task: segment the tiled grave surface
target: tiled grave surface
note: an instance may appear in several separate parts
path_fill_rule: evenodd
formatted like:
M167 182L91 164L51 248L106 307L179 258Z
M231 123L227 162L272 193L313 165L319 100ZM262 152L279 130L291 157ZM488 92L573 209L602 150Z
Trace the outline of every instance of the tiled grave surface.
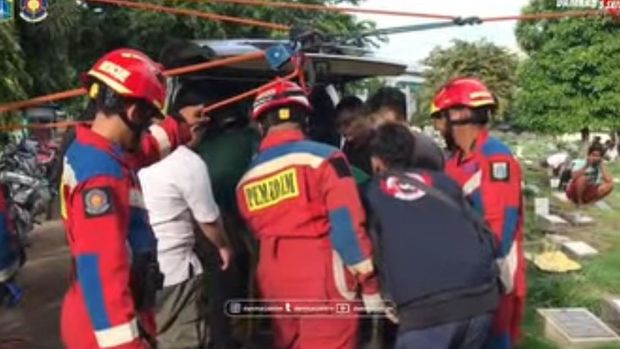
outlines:
M558 344L560 348L567 349L593 348L605 344L620 343L620 337L609 327L585 308L566 308L562 309L539 309L538 312L542 318L544 323L544 334L550 340Z

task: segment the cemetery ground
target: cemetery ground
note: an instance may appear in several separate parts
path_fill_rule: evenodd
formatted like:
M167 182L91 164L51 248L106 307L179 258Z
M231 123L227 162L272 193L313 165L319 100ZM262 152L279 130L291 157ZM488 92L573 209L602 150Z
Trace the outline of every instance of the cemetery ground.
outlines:
M582 213L593 218L595 224L579 227L571 226L563 235L575 240L584 241L596 248L601 254L586 261L579 261L583 270L561 274L552 274L539 271L532 262L528 261L528 293L526 319L523 328L523 341L518 349L565 349L544 339L542 321L537 312L538 308L568 308L585 307L600 318L605 297L611 295L620 296L620 188L616 189L605 201L612 209L608 211L593 206L582 209ZM526 193L526 251L532 254L559 248L545 240L545 234L538 225L534 213L534 197L549 197L553 212L574 212L575 208L572 204L560 201L552 195L553 191L549 187L549 177L546 171L538 165L539 161L556 150L555 143L550 138L546 139L536 136L526 136L502 136L515 150L517 142L523 148L521 160L526 185L535 185L541 190L539 194ZM614 177L620 177L620 163L608 163ZM606 349L620 349L620 345L608 345L595 348Z

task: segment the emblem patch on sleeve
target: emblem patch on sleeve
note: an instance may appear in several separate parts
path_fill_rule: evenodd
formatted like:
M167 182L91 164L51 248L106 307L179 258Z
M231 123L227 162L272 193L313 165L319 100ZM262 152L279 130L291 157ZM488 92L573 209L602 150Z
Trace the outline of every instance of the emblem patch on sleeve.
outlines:
M493 162L491 165L491 179L494 181L508 181L509 179L509 163L507 162Z
M106 215L112 212L111 191L109 187L99 187L86 190L83 195L84 207L86 216L90 218L102 216Z

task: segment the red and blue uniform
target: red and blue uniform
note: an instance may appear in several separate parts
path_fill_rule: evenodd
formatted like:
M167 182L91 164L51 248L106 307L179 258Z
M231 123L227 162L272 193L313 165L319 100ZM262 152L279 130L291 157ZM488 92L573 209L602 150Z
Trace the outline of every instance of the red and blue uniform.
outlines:
M154 317L151 309L137 310L136 301L132 294L139 285L132 265L138 256L156 252L156 240L150 227L135 171L140 167L155 162L167 154L175 147L188 141L190 137L187 125L167 117L161 124L151 126L149 134L143 138L141 152L137 154L128 154L100 135L84 127L78 127L75 139L66 151L61 184L61 213L64 220L67 238L73 260L72 275L69 289L63 304L61 324L64 344L68 349L95 349L104 348L127 349L150 348L140 335L140 329L154 337L155 331Z
M346 158L338 149L322 144L305 140L301 131L273 131L262 141L259 153L237 187L237 196L240 210L248 225L260 241L260 253L257 274L258 287L264 300L322 300L344 303L356 301L361 293L365 301L380 301L377 282L371 259L371 244L365 229L365 215L356 185ZM322 349L338 348L349 349L357 348L358 319L354 317L336 319L328 315L321 318L274 318L275 348Z
M523 206L521 182L522 176L520 165L508 147L499 140L489 136L488 131L481 131L469 156L465 157L459 149L446 165L446 173L460 184L469 201L482 216L495 235L498 244L497 249L498 256L502 261L503 270L502 275L508 276L504 283L509 285L507 292L502 298L494 321L492 349L514 348L514 344L520 337L520 329L524 314L526 291L526 268L523 247Z
M0 186L0 283L10 281L20 267L20 257L18 251L18 238L15 234L11 226L9 219L9 212L7 202Z

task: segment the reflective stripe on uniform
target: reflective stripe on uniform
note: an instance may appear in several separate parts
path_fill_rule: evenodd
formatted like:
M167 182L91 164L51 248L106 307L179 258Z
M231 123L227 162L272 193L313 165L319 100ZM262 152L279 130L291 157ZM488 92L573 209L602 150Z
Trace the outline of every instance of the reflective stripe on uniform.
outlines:
M149 130L151 134L157 142L158 144L160 156L163 158L169 154L171 150L171 145L169 137L165 130L159 125L156 124L149 127Z
M339 255L336 251L332 251L332 261L334 280L336 288L341 296L346 300L354 300L356 296L356 292L349 290L347 285L345 272L344 265Z
M240 182L242 184L253 179L261 177L271 173L273 173L288 167L297 166L309 166L315 169L321 166L325 159L321 157L308 153L292 153L258 164L244 175Z
M482 172L483 171L479 170L463 185L463 192L465 196L469 196L470 195L475 191L480 188L482 181Z
M497 259L497 261L500 271L500 278L504 287L505 287L504 293L507 294L512 293L514 286L515 275L516 275L518 264L517 243L513 243L509 253L503 258Z
M106 348L115 347L133 341L139 337L139 332L136 317L130 321L126 323L102 330L95 331L95 335L98 345L102 348Z

